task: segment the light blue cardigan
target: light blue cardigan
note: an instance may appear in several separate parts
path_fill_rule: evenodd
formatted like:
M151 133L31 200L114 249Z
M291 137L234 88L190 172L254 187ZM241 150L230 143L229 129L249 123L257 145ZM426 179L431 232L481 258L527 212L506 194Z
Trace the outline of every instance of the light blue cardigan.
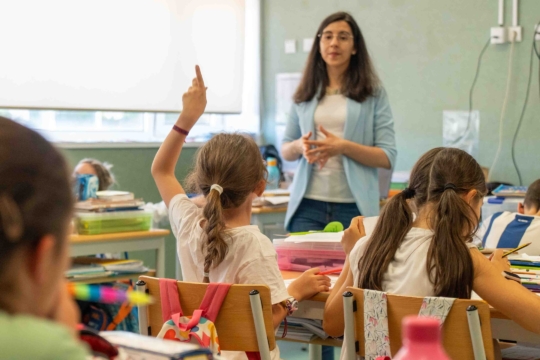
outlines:
M347 97L347 117L344 128L344 138L363 145L380 147L386 154L393 169L397 153L395 141L394 122L386 91L382 88L376 96L371 97L360 103ZM348 184L361 214L365 216L374 216L379 214L379 189L377 169L363 165L347 157L343 157L343 164ZM297 139L311 131L314 133L314 114L318 104L318 100L315 96L311 101L293 105L287 123L283 142L289 142ZM310 180L312 165L308 164L305 158L301 157L290 189L291 197L287 211L285 223L287 229L291 219L303 198ZM346 227L350 224L342 224Z

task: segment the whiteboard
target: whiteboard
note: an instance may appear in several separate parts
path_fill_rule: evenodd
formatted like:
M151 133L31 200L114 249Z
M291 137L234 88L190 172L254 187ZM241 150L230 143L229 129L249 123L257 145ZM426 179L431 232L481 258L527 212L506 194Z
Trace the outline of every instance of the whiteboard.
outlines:
M241 111L244 49L245 0L0 0L0 50L0 107L21 108L151 111L178 112L181 108L181 97L190 85L196 63L200 65L208 88L208 112L228 113Z

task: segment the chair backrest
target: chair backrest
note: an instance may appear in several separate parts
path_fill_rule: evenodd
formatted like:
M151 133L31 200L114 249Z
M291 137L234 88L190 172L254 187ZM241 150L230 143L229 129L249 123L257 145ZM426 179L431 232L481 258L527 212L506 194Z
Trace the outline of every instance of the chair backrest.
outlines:
M265 285L232 285L223 303L215 324L219 339L221 350L255 352L259 350L250 301L250 293L253 289L258 291L261 299L265 329L270 351L276 347L272 317L272 307L269 287ZM154 298L155 302L147 307L149 332L150 336L157 336L163 324L160 293L159 279L154 277L142 276L138 279L145 281L147 292ZM200 305L209 284L183 282L178 280L177 284L180 296L180 303L185 316L190 316Z
M469 329L466 308L472 305L477 307L481 325L482 338L487 360L494 360L494 353L491 329L490 309L488 304L480 300L468 300L456 299L450 311L447 316L442 329L443 343L444 348L451 359L474 360L474 354ZM406 316L418 314L423 301L423 297L413 297L387 294L387 303L388 325L391 352L394 357L402 345L402 321ZM364 319L363 315L364 301L364 293L362 289L349 287L346 289L352 293L356 302L355 323L355 336L360 345L360 355L364 356Z

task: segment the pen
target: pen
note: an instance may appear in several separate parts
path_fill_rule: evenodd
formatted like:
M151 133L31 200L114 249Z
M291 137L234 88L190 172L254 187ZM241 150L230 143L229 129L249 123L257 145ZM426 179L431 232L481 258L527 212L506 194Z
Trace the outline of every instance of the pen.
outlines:
M321 272L320 272L316 275L326 275L338 273L342 272L343 268L335 268L333 269L328 270Z
M507 252L503 254L503 258L511 254L528 246L531 245L531 242L529 242Z

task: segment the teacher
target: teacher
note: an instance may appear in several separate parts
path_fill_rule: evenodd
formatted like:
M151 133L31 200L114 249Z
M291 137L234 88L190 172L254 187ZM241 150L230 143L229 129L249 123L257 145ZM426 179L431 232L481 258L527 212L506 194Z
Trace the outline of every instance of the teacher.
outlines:
M294 103L289 115L282 147L283 158L289 161L300 160L291 188L291 196L285 222L287 230L293 232L323 229L330 221L340 221L346 228L355 216L376 216L379 212L379 189L377 168L393 169L397 152L395 144L394 123L387 95L380 83L367 50L365 42L359 27L351 14L340 12L328 16L320 25L300 84L294 96Z

